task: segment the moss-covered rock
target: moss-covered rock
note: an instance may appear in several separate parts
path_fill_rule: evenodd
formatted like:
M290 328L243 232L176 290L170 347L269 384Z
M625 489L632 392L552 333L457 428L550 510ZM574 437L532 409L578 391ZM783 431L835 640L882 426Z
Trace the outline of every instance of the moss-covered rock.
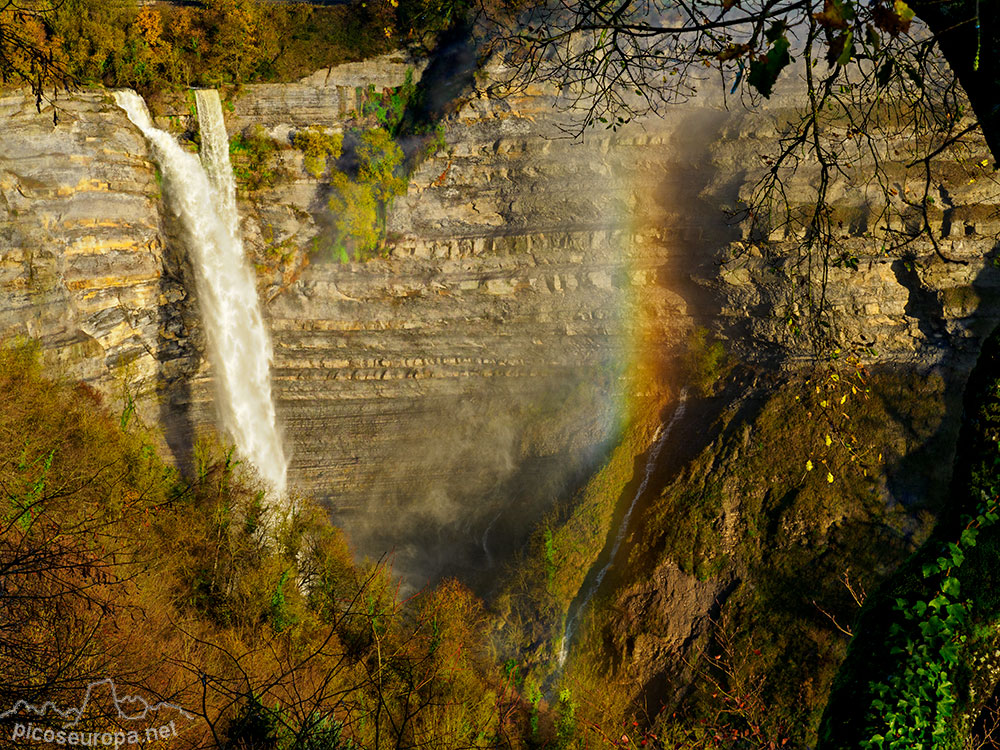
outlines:
M584 719L611 732L636 720L636 730L689 741L708 730L730 739L754 738L797 746L813 743L834 675L843 660L860 602L927 538L946 494L957 422L958 397L940 376L838 365L757 385L730 404L708 432L717 437L649 502L625 545L628 559L611 585L603 589L562 680L580 698ZM683 429L675 438L682 443L690 439Z

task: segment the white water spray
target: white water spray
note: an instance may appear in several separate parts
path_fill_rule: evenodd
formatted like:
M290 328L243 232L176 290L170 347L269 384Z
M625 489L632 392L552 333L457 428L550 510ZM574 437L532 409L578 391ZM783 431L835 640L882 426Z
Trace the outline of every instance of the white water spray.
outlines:
M277 428L270 381L271 345L261 314L253 277L244 256L235 199L235 187L228 155L228 141L217 91L196 92L204 166L196 156L184 150L169 134L154 127L142 97L128 90L115 92L115 100L151 144L155 158L160 165L167 202L185 229L195 271L200 305L208 340L209 358L217 385L217 402L224 427L234 440L239 453L253 464L279 497L285 496L287 466Z
M627 531L629 522L638 501L646 490L662 451L677 421L682 418L686 410L687 388L680 391L678 402L670 419L666 425L661 425L654 436L654 445L647 459L643 478L619 526L608 560L598 573L575 612L569 617L561 643L558 658L559 667L563 666L568 655L568 647L578 625L581 616L592 598L596 593L612 565Z

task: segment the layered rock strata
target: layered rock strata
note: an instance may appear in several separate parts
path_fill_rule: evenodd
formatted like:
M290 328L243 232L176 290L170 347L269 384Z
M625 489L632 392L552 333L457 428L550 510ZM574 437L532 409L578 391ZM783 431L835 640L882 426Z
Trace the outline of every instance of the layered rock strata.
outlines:
M580 141L566 136L573 123L550 92L537 90L503 100L474 96L447 122L447 147L422 163L389 217L389 257L342 265L319 255L285 285L263 288L275 352L274 389L291 459L291 486L325 499L366 551L396 550L398 564L418 578L458 567L489 569L555 501L581 482L624 414L624 370L638 362L671 363L694 325L709 325L746 359L805 356L808 344L794 334L794 298L789 298L793 238L774 236L766 247L726 221L723 207L737 207L761 169L760 155L774 144L782 107L750 115L707 105L679 108L620 132L590 131ZM77 93L39 113L29 97L17 93L0 99L4 148L0 157L1 331L39 339L48 357L113 396L124 377L145 394L145 414L163 425L167 441L182 463L199 428L214 425L212 388L185 250L159 200L157 173L144 141L104 93ZM983 331L997 318L988 235L990 193L966 174L978 160L976 154L938 189L949 201L940 218L940 253L926 242L893 254L875 248L848 185L839 187L856 220L844 223L843 245L858 268L834 268L826 281L834 333L845 347L856 344L872 359L967 367ZM258 123L279 139L311 123L335 127L351 114L351 91L401 84L412 64L392 59L369 67L318 74L291 86L246 86L230 112L229 132ZM321 246L330 223L324 183L303 171L300 153L289 149L276 154L287 176L242 203L245 236L261 261L276 248ZM900 176L898 192L916 185ZM803 201L812 177L803 171Z

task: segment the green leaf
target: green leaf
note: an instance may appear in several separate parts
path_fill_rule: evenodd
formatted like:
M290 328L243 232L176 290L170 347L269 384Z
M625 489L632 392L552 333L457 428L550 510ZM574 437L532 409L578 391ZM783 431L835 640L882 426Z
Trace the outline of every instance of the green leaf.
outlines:
M837 64L843 66L850 62L851 57L853 50L853 32L849 29L845 34L843 45L843 49L837 60Z
M942 570L936 563L925 563L922 567L923 576L926 578L936 574Z
M942 658L948 663L953 664L957 663L959 650L958 644L949 642L942 646L940 652Z
M952 620L959 624L964 624L967 614L967 610L963 604L950 604L946 609L949 620ZM964 642L964 635L961 640Z
M957 598L960 594L960 583L957 577L948 577L943 581L941 589L944 593Z
M813 17L820 25L827 29L847 29L848 21L854 19L854 11L850 0L825 0L823 12L814 14Z
M752 60L750 64L750 71L747 82L766 98L770 97L775 83L780 73L792 60L788 52L790 43L786 37L782 35L774 40L763 60ZM778 24L772 25L773 30Z
M978 530L974 528L968 528L963 531L960 538L960 541L963 546L974 546L978 535Z
M895 0L894 6L894 10L897 16L898 16L905 22L911 22L915 16L915 12L902 0Z
M765 37L769 44L775 44L779 39L784 38L785 26L783 22L778 21L778 22L773 23L765 33Z
M940 634L944 626L943 622L939 617L935 615L920 624L920 629L925 638L933 638Z

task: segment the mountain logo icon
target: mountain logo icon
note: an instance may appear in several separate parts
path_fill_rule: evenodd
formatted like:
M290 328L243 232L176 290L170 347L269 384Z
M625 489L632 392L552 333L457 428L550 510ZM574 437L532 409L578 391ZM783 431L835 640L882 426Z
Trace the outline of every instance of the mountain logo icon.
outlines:
M110 678L89 683L78 706L62 708L50 700L38 706L20 699L9 709L0 713L0 721L14 721L10 739L26 743L42 743L63 746L119 746L166 740L176 736L197 718L176 704L163 701L152 704L141 696L121 692ZM102 731L92 731L87 725L92 719L100 719Z

